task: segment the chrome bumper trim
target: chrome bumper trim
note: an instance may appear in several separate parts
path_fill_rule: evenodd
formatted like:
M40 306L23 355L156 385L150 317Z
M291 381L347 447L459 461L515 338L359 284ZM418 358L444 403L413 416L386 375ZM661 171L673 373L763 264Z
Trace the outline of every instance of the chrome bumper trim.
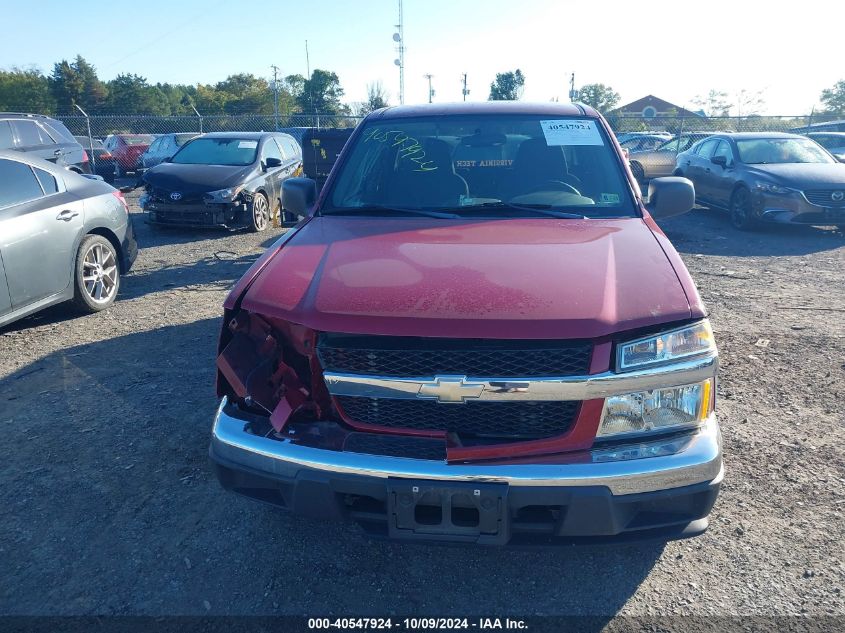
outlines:
M273 476L295 478L302 471L334 475L455 481L501 482L514 486L558 486L562 487L605 486L615 495L651 492L706 482L719 483L723 476L720 431L714 415L693 433L674 438L609 447L597 447L592 450L592 460L571 463L456 463L354 453L303 446L286 439L278 440L254 435L247 431L248 423L225 412L225 397L217 412L212 431L211 456L224 460L232 467L241 467ZM554 456L536 459L549 461Z
M455 394L448 402L463 402L462 393L469 399L485 401L583 401L639 391L672 387L699 382L716 375L718 367L718 355L710 355L705 357L642 370L619 374L611 372L584 376L531 378L513 377L440 376L405 378L348 374L328 371L324 375L329 392L335 396L404 399L428 398L433 386L441 387L448 382Z

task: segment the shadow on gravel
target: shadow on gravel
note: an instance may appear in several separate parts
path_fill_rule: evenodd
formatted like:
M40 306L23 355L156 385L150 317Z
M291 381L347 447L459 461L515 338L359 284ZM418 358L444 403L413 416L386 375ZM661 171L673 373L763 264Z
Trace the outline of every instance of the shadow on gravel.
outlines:
M4 326L0 327L0 335L10 332L16 332L39 326L50 325L73 319L79 318L84 315L79 311L69 302L66 302L49 307Z
M182 292L204 292L210 290L227 290L241 277L260 254L239 255L233 251L219 250L189 264L159 267L152 269L133 272L123 279L118 300L133 299L152 293L172 290Z
M726 256L800 256L818 252L833 250L845 246L845 232L841 229L793 226L764 225L753 231L746 232L735 229L730 223L726 214L718 211L697 208L689 213L658 222L661 227L680 253Z
M4 429L4 456L0 477L0 506L7 510L0 525L0 546L7 575L16 579L0 594L0 614L156 614L420 615L501 616L548 614L597 615L602 624L619 610L642 583L663 552L663 544L595 549L507 550L410 545L368 540L353 524L325 523L292 516L222 491L210 471L207 455L210 425L216 403L213 388L218 319L207 319L70 347L28 364L0 382L0 422ZM16 334L2 340L7 347L14 346ZM201 267L186 274L204 277Z

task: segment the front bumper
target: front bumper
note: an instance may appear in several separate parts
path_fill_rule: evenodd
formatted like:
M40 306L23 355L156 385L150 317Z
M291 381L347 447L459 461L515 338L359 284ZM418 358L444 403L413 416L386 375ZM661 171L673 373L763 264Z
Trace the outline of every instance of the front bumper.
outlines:
M836 225L845 225L845 206L832 207L823 207L811 203L799 192L783 195L777 195L756 191L752 195L752 203L754 212L757 219L766 223L781 224L796 224L821 226Z
M248 214L246 204L241 203L233 204L205 204L201 202L193 204L169 204L157 202L146 202L142 207L147 213L147 222L151 224L192 227L243 228L247 224Z
M720 431L713 416L698 431L644 442L593 448L589 451L540 458L480 463L448 463L441 459L420 459L342 450L348 444L324 439L338 437L332 423L314 423L293 429L295 434L279 439L252 434L248 416L223 399L214 422L210 451L220 483L227 489L312 517L355 520L371 534L403 539L456 541L503 545L538 540L545 542L590 542L685 538L703 532L723 476ZM419 497L412 502L429 508L434 497L446 504L441 517L451 516L450 499L464 499L462 488L471 489L466 499L489 499L502 506L496 530L451 525L409 522L397 500L409 485Z

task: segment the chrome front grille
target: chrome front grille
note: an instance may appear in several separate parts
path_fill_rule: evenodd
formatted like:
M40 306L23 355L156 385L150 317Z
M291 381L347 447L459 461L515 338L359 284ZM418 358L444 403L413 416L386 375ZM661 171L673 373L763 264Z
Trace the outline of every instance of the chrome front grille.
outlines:
M396 429L451 432L465 438L491 438L514 441L551 437L566 433L573 426L581 401L531 395L530 379L546 377L562 378L588 375L592 355L592 343L588 341L452 339L322 334L318 343L317 352L326 376L327 385L342 416L349 423ZM351 395L338 388L337 375L344 375L344 384L359 378L364 382ZM368 383L381 384L392 377L398 384L398 389L380 388L368 393ZM466 376L505 377L506 382L478 383Z
M588 373L592 352L592 342L583 340L569 341L527 340L448 339L413 337L359 336L329 334L321 336L317 350L323 369L330 372L401 377L421 377L442 375L531 377L584 375Z

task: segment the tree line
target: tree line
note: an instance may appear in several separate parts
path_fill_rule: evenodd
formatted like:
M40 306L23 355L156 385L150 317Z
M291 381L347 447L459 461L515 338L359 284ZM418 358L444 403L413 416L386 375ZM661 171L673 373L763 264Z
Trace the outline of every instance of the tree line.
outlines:
M90 115L122 114L160 116L194 115L194 108L204 115L248 114L273 115L277 90L280 115L297 114L360 115L387 104L384 91L379 82L368 86L368 101L348 105L341 101L344 91L336 73L316 68L308 78L295 73L280 79L277 86L270 80L247 73L234 74L215 84L201 84L193 85L149 82L144 76L123 72L110 81L101 81L94 66L79 55L71 61L63 60L54 64L52 71L48 76L36 69L14 68L0 71L0 111L19 111L58 115L79 114L76 105Z
M343 103L344 90L336 73L316 68L308 78L298 73L286 76L273 85L273 81L247 73L234 74L215 84L189 84L150 83L144 76L123 72L107 82L99 78L95 67L78 54L72 61L63 60L55 63L49 75L35 69L14 68L0 71L0 111L19 111L58 115L78 114L77 105L91 115L106 115L110 114L164 116L194 115L194 108L203 115L242 114L273 115L275 110L274 99L277 91L280 114L364 115L388 104L388 96L380 82L368 83L366 101L353 103ZM708 94L692 99L708 116L726 116L734 109L741 116L757 115L764 102L762 93L743 90L731 99L724 91L710 90ZM520 69L497 74L490 86L489 100L516 100L522 97L526 77ZM584 85L578 92L578 100L606 113L618 106L620 95L604 83ZM845 115L845 79L820 93L821 114Z

